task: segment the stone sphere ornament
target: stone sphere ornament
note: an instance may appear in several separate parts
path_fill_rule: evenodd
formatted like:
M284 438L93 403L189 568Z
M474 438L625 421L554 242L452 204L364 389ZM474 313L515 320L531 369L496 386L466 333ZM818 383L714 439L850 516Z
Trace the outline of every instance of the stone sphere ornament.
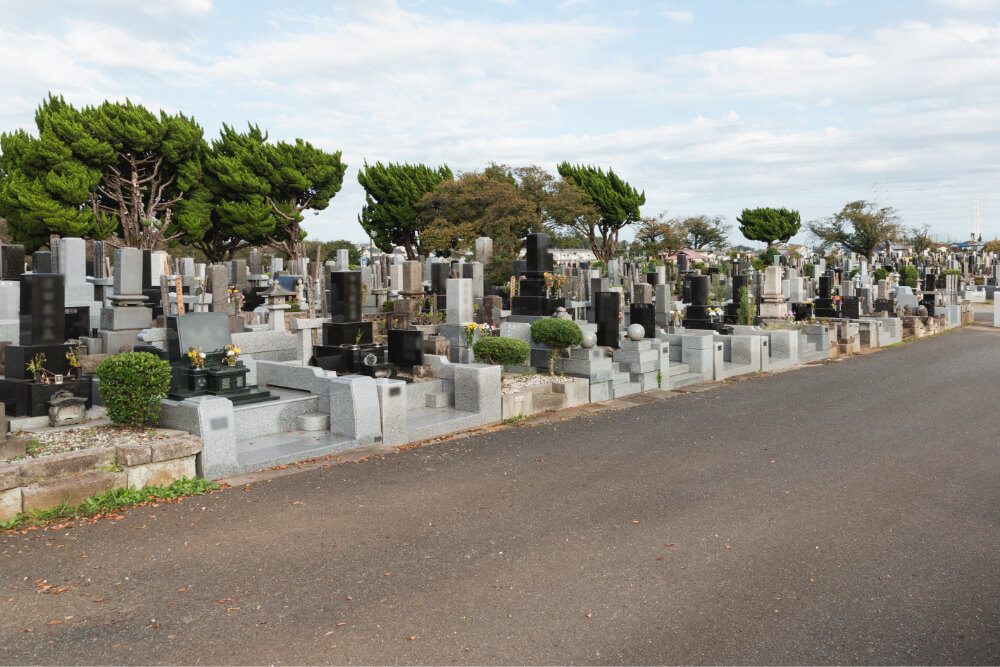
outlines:
M645 328L640 324L636 323L629 326L627 332L628 338L633 341L641 341L645 336Z
M590 331L586 331L582 333L582 338L581 347L584 349L591 349L595 347L597 343L597 333Z

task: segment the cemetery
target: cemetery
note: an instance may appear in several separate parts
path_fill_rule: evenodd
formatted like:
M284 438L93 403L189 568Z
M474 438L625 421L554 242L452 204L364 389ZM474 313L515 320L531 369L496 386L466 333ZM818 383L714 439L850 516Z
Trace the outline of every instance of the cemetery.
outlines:
M547 233L528 234L523 257L513 260L513 277L504 285L490 284L483 269L491 260L492 239L479 238L470 257L409 260L399 254L375 254L361 266L351 266L345 249L334 262L299 259L289 264L253 249L248 259L206 265L162 251L142 250L75 238L54 239L49 250L27 254L19 244L0 247L0 521L30 508L44 509L107 489L199 476L214 479L377 444L397 447L507 420L656 390L666 391L860 353L945 331L972 321L972 304L993 300L1000 276L997 254L980 250L907 256L887 248L871 259L853 254L774 257L772 264L754 267L750 253L714 258L696 268L681 254L668 263L611 259L604 267L585 261L555 262ZM123 400L119 381L139 387L155 375L165 386L153 401L158 420L149 441L109 443L41 456L31 455L30 443L112 418ZM116 359L127 370L135 375L112 376Z

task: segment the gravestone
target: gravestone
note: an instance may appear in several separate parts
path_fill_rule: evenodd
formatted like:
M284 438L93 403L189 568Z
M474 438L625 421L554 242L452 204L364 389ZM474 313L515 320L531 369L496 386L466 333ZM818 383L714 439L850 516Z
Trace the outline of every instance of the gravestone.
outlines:
M422 283L422 266L420 262L416 261L407 261L402 264L400 293L404 296L412 298L420 296L423 292Z
M19 281L22 275L25 271L25 253L23 245L4 244L0 246L0 280L7 281Z
M683 327L690 329L715 329L715 323L711 320L709 301L709 294L710 278L706 275L689 275L687 281L690 286L691 300L684 313Z
M150 327L152 323L152 308L145 307L146 297L142 294L143 264L143 254L141 250L133 248L117 248L115 252L115 260L113 286L113 293L110 297L111 305L101 309L100 332L104 352L112 354L117 354L124 345L136 345L139 331Z
M856 296L844 296L841 300L841 316L850 319L859 319L861 315L860 310L860 299Z
M424 365L424 337L422 331L414 330L391 329L387 332L388 344L388 362L397 366L408 367Z
M46 251L37 251L32 254L32 264L31 269L33 273L47 274L52 273L52 257L50 252Z
M5 377L0 383L0 396L14 401L14 416L42 416L48 414L50 398L59 391L65 390L90 402L90 378L69 378L71 368L66 354L72 349L65 341L64 277L60 274L41 274L25 273L20 283L19 333L20 345L8 345L4 348L5 366ZM50 383L38 381L27 368L28 363L40 357L44 357L43 367L47 372L39 376ZM65 380L60 384L54 384L55 376L62 376Z
M526 243L526 270L523 278L519 284L519 294L512 299L512 316L548 316L553 312L557 304L549 296L545 281L544 274L553 270L553 258L549 250L549 236L545 234L529 234Z
M654 338L657 336L656 329L656 315L653 303L643 302L638 303L634 302L630 306L630 324L639 324L643 326L645 334L644 338Z
M475 260L487 266L491 260L493 255L493 242L492 238L486 237L478 237L475 241Z
M840 317L840 313L836 307L832 292L833 288L833 276L828 273L819 277L819 295L815 301L814 313L816 317L823 318L835 318Z
M239 359L233 367L223 362L226 357L224 348L232 343L228 315L220 312L197 312L166 317L167 331L167 351L152 347L136 350L150 352L166 358L171 365L172 377L168 399L177 400L201 396L220 396L228 399L237 405L275 400L279 398L246 383L249 371ZM205 355L203 369L192 366L188 353L192 348L201 350Z
M447 288L447 323L452 324L462 325L473 322L473 303L472 280L463 278L448 279Z
M594 314L597 325L597 344L617 349L620 341L619 330L620 320L619 322L620 293L603 291L594 293L593 297L594 303Z
M336 253L336 260L338 267L341 271L345 271L350 270L349 250L345 249L338 249Z

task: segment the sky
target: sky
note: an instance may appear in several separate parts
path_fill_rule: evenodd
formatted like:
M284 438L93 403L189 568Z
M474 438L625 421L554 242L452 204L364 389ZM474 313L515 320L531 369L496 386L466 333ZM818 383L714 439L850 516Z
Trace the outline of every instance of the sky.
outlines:
M601 0L360 0L279 2L274 0L77 0L0 0L0 131L34 130L34 111L50 91L78 106L128 98L149 108L193 115L211 139L225 123L241 128L257 123L275 140L304 139L328 151L341 150L348 168L343 187L327 209L303 223L311 238L367 240L357 220L365 196L355 177L365 161L446 164L456 172L480 170L491 162L546 168L551 174L562 160L610 168L647 195L642 215L721 215L734 226L743 208L783 206L800 210L803 222L828 217L852 200L865 199L896 208L907 227L928 226L939 239L966 240L972 232L976 201L984 239L1000 237L1000 118L1000 0L727 0L620 2Z

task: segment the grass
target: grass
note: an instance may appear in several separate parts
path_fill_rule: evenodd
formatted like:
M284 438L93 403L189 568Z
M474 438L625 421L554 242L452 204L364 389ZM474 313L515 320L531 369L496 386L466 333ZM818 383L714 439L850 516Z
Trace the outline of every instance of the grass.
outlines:
M199 478L190 479L184 477L167 486L150 486L141 488L124 488L112 489L86 499L78 505L72 506L65 504L46 510L28 510L5 522L0 521L0 531L17 530L34 526L38 527L62 521L110 513L120 510L154 502L171 500L192 495L200 495L220 488L217 483Z
M502 423L506 426L523 426L526 422L527 418L524 414L519 414L503 420Z

